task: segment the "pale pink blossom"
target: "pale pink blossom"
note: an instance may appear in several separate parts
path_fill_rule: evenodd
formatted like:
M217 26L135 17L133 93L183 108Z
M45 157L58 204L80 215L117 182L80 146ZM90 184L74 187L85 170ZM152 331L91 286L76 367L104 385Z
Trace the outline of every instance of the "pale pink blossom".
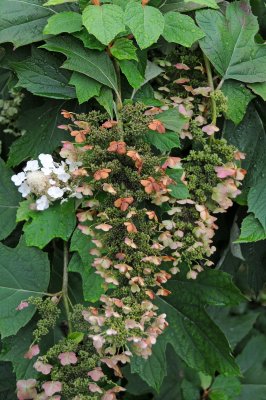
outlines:
M24 354L24 358L28 359L32 359L32 358L40 353L40 349L38 345L34 345L30 347L28 351Z
M91 371L88 372L88 376L92 378L93 381L98 382L101 378L105 376L101 368L102 367L97 367L95 368Z
M33 366L36 370L36 371L40 372L45 375L51 374L50 373L53 367L52 365L45 363L44 363L41 361L36 361Z
M37 381L34 379L29 379L27 380L21 380L17 381L17 396L19 400L30 400L36 397L37 395L37 391L35 387L36 387Z
M219 128L213 124L208 124L210 125L205 125L202 129L203 132L210 136L211 135L215 134L214 133L219 131Z
M62 390L62 383L58 381L46 381L42 386L42 387L44 390L46 395L49 396L53 396L55 393L63 391Z
M60 361L61 365L65 366L66 365L76 364L78 361L78 359L75 353L73 352L64 352L60 354L59 354L58 358Z
M90 383L88 387L90 392L94 393L98 392L96 393L102 393L102 391L100 387L96 384L94 383Z

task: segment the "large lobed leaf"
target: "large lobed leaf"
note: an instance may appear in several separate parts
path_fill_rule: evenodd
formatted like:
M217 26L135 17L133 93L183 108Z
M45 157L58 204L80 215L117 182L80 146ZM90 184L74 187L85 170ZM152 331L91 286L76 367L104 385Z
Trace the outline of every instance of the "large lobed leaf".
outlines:
M216 271L210 271L199 274L199 280L193 281L172 281L168 283L167 288L171 290L172 294L167 300L157 299L156 304L159 308L160 312L166 314L169 326L161 336L154 347L153 353L149 359L145 361L140 357L134 357L132 361L132 372L138 373L148 384L158 391L166 372L165 350L168 343L172 345L175 351L186 363L190 367L204 372L208 374L213 374L217 371L224 374L233 375L239 374L239 370L232 356L228 342L223 334L210 318L204 309L204 305L227 305L239 303L244 299L239 291L233 284L229 275Z
M3 338L11 335L15 335L21 327L25 326L27 322L31 319L35 311L33 306L31 306L21 311L17 311L16 308L21 302L31 296L43 296L48 287L50 274L50 268L47 254L35 248L26 247L23 238L16 248L10 248L0 244L0 273L1 277L0 286L0 332Z
M125 23L131 30L140 48L144 49L150 46L158 40L159 36L163 33L164 25L164 20L163 16L159 10L153 7L147 6L143 7L140 3L132 2L127 5L125 12Z
M17 190L17 189L11 180L11 176L13 175L12 171L7 167L2 159L0 159L0 174L1 178L0 193L0 240L4 239L12 232L16 225L16 214L19 202L21 199L21 197Z
M43 33L43 30L47 22L47 19L55 13L53 10L43 6L43 0L0 0L0 43L11 42L17 47L42 40L46 37Z
M32 47L32 52L31 57L23 61L11 63L11 66L16 72L18 79L17 87L23 87L32 93L39 96L55 98L56 99L68 99L75 98L76 95L74 87L68 84L71 75L69 71L60 69L61 64L60 60L48 52L37 48Z
M114 4L103 4L101 7L92 5L88 5L83 12L83 25L87 28L88 32L92 34L103 44L108 45L116 36L116 35L125 30L124 18L124 14L122 8Z
M231 80L229 80L224 83L222 87L222 91L227 98L227 106L226 117L234 122L235 126L241 122L245 115L247 107L251 100L255 98L251 91L245 87L245 85L239 82Z
M61 36L48 39L43 47L50 51L62 53L67 57L67 61L64 62L63 67L70 70L78 72L98 81L114 90L117 94L118 91L116 74L112 62L106 53L93 50L86 49L79 40L69 36Z
M64 106L65 102L51 101L46 101L42 106L28 110L18 119L17 124L19 128L26 131L26 133L18 139L11 145L8 160L8 166L14 166L29 158L36 158L41 153L51 153L56 147L60 145L62 140L67 140L69 138L65 131L58 129L57 126L64 120L60 113L60 112Z
M266 71L265 67L266 59L266 45L255 43L255 36L259 29L257 19L252 13L250 7L249 2L246 0L232 3L227 6L225 16L220 11L210 10L197 11L196 19L200 28L202 29L206 36L200 40L200 45L202 49L217 70L222 76L224 80L233 79L249 83L266 81Z
M41 248L45 247L53 238L60 238L66 241L69 239L75 228L76 222L74 200L70 200L62 204L57 204L52 206L46 210L41 212L35 211L30 211L28 215L29 219L24 226L25 239L28 246L35 246Z

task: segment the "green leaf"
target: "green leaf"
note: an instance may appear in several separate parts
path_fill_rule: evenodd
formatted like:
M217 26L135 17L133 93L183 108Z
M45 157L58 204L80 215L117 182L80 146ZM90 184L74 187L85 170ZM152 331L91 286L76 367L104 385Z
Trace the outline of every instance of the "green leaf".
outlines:
M201 372L199 372L198 375L199 375L201 388L205 390L209 388L212 382L212 377L208 375L206 375Z
M46 210L39 212L34 210L31 214L32 220L27 222L24 226L25 239L28 246L35 246L41 248L45 247L53 238L60 238L66 241L69 239L72 233L75 228L76 222L74 201L70 200L62 204L56 204L51 206Z
M238 395L240 394L241 390L241 384L239 380L237 378L233 377L226 377L221 375L217 377L216 376L215 380L210 389L210 395L209 393L210 400L235 400Z
M74 233L71 239L70 251L76 251L72 257L69 266L69 271L76 272L80 274L82 278L84 300L93 302L98 301L100 297L104 292L103 283L103 279L99 275L95 273L95 270L92 265L94 258L90 253L90 250L95 247L90 238L84 234L77 228Z
M78 1L76 0L48 0L47 2L42 5L47 6L57 5L65 3L73 3Z
M2 362L0 364L0 400L16 400L17 398L15 391L16 391L16 378L12 371L12 363Z
M193 3L200 4L198 5L206 6L211 8L218 9L219 7L215 0L193 0ZM185 3L191 3L191 0L184 0Z
M16 248L10 248L0 244L0 273L1 277L0 288L0 332L3 338L11 335L15 335L21 327L25 326L32 317L35 311L34 307L30 306L23 310L17 312L16 308L21 302L31 296L43 296L48 287L50 274L50 268L47 254L35 248L30 248L25 246L24 240L21 240Z
M17 379L22 379L33 378L37 377L38 373L33 367L33 365L37 358L29 359L25 359L24 355L28 350L31 344L33 339L32 335L35 328L37 324L34 317L26 326L19 330L19 332L14 336L12 336L4 340L3 345L4 343L3 349L0 355L0 360L12 362L13 370L15 373ZM25 310L20 311L24 312Z
M266 81L266 70L264 66L266 62L266 48L264 44L258 44L253 40L259 29L257 19L251 12L248 1L241 1L228 4L225 17L220 11L208 10L198 11L196 17L198 24L206 35L200 42L201 47L216 69L222 76L224 80L233 79L249 83Z
M109 87L118 93L116 73L115 72L114 67L110 59L106 53L86 49L79 40L69 36L62 36L58 37L54 37L46 41L46 45L41 46L51 51L59 52L65 54L67 58L62 67L81 73Z
M167 132L163 134L161 134L155 131L150 130L145 136L145 138L146 142L151 144L159 150L163 152L168 151L169 151L174 148L178 148L180 147L180 143L179 136L174 132Z
M147 6L143 7L140 3L132 2L127 5L125 12L125 21L126 25L130 28L140 48L144 49L150 46L158 40L159 36L163 33L164 25L164 20L163 16L159 10L153 7Z
M80 14L79 13L68 11L70 12L63 12L56 14L49 18L48 22L44 29L43 33L46 34L57 35L64 32L70 33L80 31L82 28L82 18Z
M164 15L165 23L163 34L163 37L169 42L174 42L186 47L191 47L194 42L200 39L205 36L203 32L196 25L193 19L186 15L174 12L170 12Z
M265 206L266 198L266 179L261 178L254 186L251 187L251 188L248 195L248 200L249 212L253 212L256 218L258 219L262 226L265 231L266 229L266 210Z
M82 31L74 33L73 36L74 36L82 41L85 47L93 50L97 50L101 51L105 49L106 46L104 45L99 41L92 35L88 33L88 31L84 28Z
M237 357L237 361L240 367L241 372L244 376L244 379L249 379L252 372L257 366L262 367L265 361L266 357L265 353L266 339L265 335L259 334L259 335L251 337L241 353Z
M262 385L256 384L244 384L241 386L242 390L240 396L235 400L242 400L253 399L251 398L258 400L265 400L266 386L266 384Z
M31 43L40 41L44 39L43 30L49 17L54 14L54 11L43 6L43 0L0 0L0 43L11 42L17 47Z
M91 267L91 263L87 263L83 262L80 256L76 253L74 253L69 264L69 272L75 272L81 275L84 300L86 301L93 302L99 301L101 295L105 292L104 287L104 281L100 276L95 273L95 269ZM88 246L85 249L89 250Z
M266 101L266 82L261 82L259 83L253 83L248 85L248 86L254 93L258 95L265 101Z
M32 343L33 337L33 332L36 327L36 324L38 319L35 317L14 336L5 339L4 342L2 354L0 356L0 360L11 361L13 366L13 369L16 374L17 379L26 379L35 378L38 376L38 372L33 368L33 365L36 361L36 357L33 357L33 359L25 359L24 355L28 350ZM57 326L49 331L51 332L41 340L40 345L41 353L43 354L57 342L62 338L62 330Z
M153 346L152 356L152 361L149 360L151 359L145 360L141 357L133 356L130 366L131 366L131 373L137 373L147 384L158 392L167 373L166 368L166 355L165 357L166 347L165 338L163 339L161 335L157 340L156 345Z
M136 89L140 88L143 84L145 79L140 70L140 67L138 62L131 60L121 60L119 61L119 65L120 67L122 72L126 77L131 86Z
M11 177L13 174L11 170L7 168L3 160L0 157L0 174L1 178L0 193L0 240L5 239L14 229L16 225L16 214L21 197L12 181L11 182Z
M241 161L241 166L248 171L241 188L242 192L241 196L244 204L247 204L246 198L250 187L254 186L260 179L264 177L266 165L265 157L266 145L266 136L262 119L252 103L248 108L247 112L241 123L237 126L227 120L224 125L223 134L224 138L229 141L229 143L237 147L241 151L245 153L246 157L245 159Z
M164 354L168 342L172 345L177 355L183 359L188 366L205 373L211 375L217 371L229 375L235 375L239 374L239 369L230 353L230 349L227 341L223 334L208 316L194 292L188 291L179 286L177 289L178 296L169 296L170 304L161 299L156 299L156 304L159 308L159 312L167 314L167 319L169 326L159 338L153 348L153 352L147 361L142 358L134 356L131 363L131 371L139 374L144 381L157 390L163 378L166 374L166 364ZM158 366L154 373L154 365ZM158 353L160 357L158 360Z
M104 4L100 6L88 5L83 12L83 23L89 33L93 34L101 43L107 45L121 32L125 31L124 17L124 13L121 7L113 4Z
M190 367L211 375L216 371L230 375L238 375L239 371L238 367L231 355L230 348L226 339L222 333L209 317L198 301L197 296L186 290L182 290L182 286L179 286L178 296L169 296L168 303L161 299L155 302L162 313L166 313L170 328L165 331L164 337L164 341L171 343L177 353L186 363Z
M101 84L95 80L77 72L73 72L73 73L69 82L70 84L74 85L76 89L76 93L79 103L80 104L81 104L96 96L99 96L101 88Z
M187 118L180 113L177 108L174 108L167 110L160 114L155 117L164 124L165 128L175 132L180 133L185 123L188 121Z
M247 243L254 242L266 239L266 231L263 227L259 220L255 218L254 214L250 214L246 217L245 217L242 223L241 228L241 232L240 236L236 242L234 243Z
M83 263L85 264L91 268L91 265L94 259L94 257L90 255L90 250L96 246L92 243L90 236L85 235L79 230L81 229L76 228L71 239L70 251L77 251Z
M42 107L27 110L19 119L17 123L19 128L27 132L13 143L10 148L8 163L9 166L14 166L29 158L35 158L42 153L51 153L56 147L60 145L62 140L66 139L66 135L65 131L58 129L57 126L65 120L60 114L60 112L63 107L64 103L53 101L46 101ZM36 126L39 129L36 131Z
M100 91L100 95L97 97L96 98L97 102L105 109L111 118L112 120L113 116L113 108L114 104L113 95L112 91L107 87L105 86L103 86Z
M240 342L247 336L252 329L260 313L252 311L253 312L247 312L239 315L229 308L229 307L221 309L220 308L218 313L216 307L208 308L208 313L213 320L223 332L227 338L233 350Z
M183 183L181 179L184 171L182 168L176 169L169 169L169 167L166 171L167 175L172 178L175 182L175 184L173 184L169 185L169 189L171 189L171 196L176 198L179 199L186 199L190 197L189 192L187 186Z
M228 102L228 108L226 113L226 117L231 120L237 125L241 122L246 112L247 107L250 102L255 96L242 84L236 81L230 80L224 83L222 87L222 91L227 98Z
M238 304L246 299L241 293L237 287L233 284L231 275L217 270L207 270L202 272L198 275L196 280L190 280L185 277L182 281L169 281L166 287L173 293L177 293L181 292L188 293L192 300L193 304L220 306L226 306Z
M70 73L67 71L60 69L61 62L55 57L48 52L38 49L33 47L31 57L23 61L11 63L11 67L15 70L18 78L18 82L16 86L25 88L32 93L39 96L55 98L56 99L68 99L75 98L75 89L68 84Z
M249 286L257 296L262 288L263 288L266 281L266 270L265 266L266 252L265 241L259 241L254 243L245 243L241 245L241 249L242 255L245 260L247 280Z
M170 11L185 12L189 12L195 10L200 9L205 7L205 3L204 5L205 0L200 0L196 2L192 1L180 0L164 0L162 4L161 4L159 8L162 13L166 13ZM207 2L209 3L207 6L213 1L211 0L206 0L206 4ZM218 8L216 7L218 6L214 7L212 8Z
M116 40L115 40L114 44L111 46L110 51L111 53L116 59L121 60L134 60L138 61L138 58L136 54L137 49L134 45L132 41L126 38L120 38Z

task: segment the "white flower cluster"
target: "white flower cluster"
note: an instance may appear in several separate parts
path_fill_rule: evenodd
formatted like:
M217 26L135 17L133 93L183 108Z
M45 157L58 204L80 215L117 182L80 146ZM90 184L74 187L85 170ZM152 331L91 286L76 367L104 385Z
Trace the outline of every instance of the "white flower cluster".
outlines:
M78 198L82 198L82 194L76 191L77 187L71 180L72 175L71 174L79 168L82 164L81 162L74 162L67 159L63 162L59 163L55 162L50 154L40 154L37 160L28 161L23 171L11 177L11 179L18 188L18 190L25 198L33 194L36 198L35 208L38 210L44 210L48 208L51 202L61 199L61 202L67 201L67 198L77 197Z

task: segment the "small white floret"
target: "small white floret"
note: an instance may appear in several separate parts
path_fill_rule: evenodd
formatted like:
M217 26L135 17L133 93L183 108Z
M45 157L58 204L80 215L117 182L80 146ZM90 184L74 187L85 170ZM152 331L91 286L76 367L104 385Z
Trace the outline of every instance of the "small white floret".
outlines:
M37 160L31 160L29 161L28 161L25 168L24 169L25 172L29 171L33 172L39 170L40 168L39 164Z
M49 196L55 199L61 198L63 196L64 192L62 189L56 186L52 186L54 187L50 187L47 192Z
M30 193L31 192L30 188L26 182L23 182L19 188L18 187L18 191L22 194L22 197L27 197Z
M54 167L54 162L52 156L49 154L40 154L39 157L38 157L43 167L49 169L53 169Z
M18 173L17 175L13 175L11 178L11 179L14 183L16 186L20 186L24 181L26 178L26 174L23 172Z
M46 195L41 196L38 200L37 198L36 205L37 210L42 211L49 208L49 203L48 199Z

